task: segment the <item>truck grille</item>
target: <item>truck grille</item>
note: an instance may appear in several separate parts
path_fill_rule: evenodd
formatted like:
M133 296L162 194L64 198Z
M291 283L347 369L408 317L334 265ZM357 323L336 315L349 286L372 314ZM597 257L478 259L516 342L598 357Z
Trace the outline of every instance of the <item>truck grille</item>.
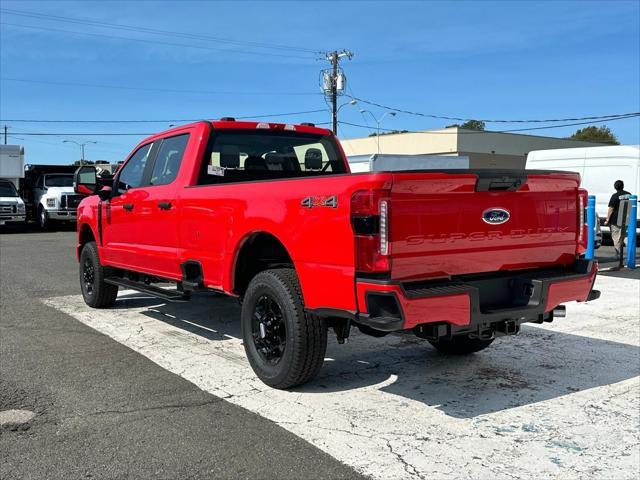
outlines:
M61 209L76 210L81 200L82 200L82 196L80 195L68 194L70 195L62 195L61 200Z
M15 204L0 204L0 214L7 215L11 214L15 214L17 211L17 205Z

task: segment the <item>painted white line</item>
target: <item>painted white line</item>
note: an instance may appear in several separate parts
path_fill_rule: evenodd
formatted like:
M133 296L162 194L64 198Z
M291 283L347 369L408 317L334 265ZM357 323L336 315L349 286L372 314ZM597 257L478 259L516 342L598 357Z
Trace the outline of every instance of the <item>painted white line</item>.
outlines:
M363 473L379 479L402 478L498 478L586 477L633 478L640 460L639 366L640 362L638 304L640 282L600 276L597 283L604 296L596 302L568 305L568 317L542 327L525 327L520 336L497 340L487 351L464 358L441 357L425 341L408 335L390 335L380 340L354 333L349 344L341 346L331 339L325 364L317 380L294 391L276 391L264 386L254 376L244 356L238 328L239 308L235 300L212 295L196 296L189 304L167 304L130 292L122 292L114 309L96 310L86 307L79 295L44 299L45 303L72 316L154 361L160 366L187 379L204 390L266 417Z

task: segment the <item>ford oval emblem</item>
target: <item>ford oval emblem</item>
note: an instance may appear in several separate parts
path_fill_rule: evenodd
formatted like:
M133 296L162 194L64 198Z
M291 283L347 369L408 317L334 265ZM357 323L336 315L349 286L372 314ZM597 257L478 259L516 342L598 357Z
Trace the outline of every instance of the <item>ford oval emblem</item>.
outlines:
M510 213L506 209L500 208L492 208L484 211L482 217L483 221L489 224L493 225L497 225L505 223L510 219Z

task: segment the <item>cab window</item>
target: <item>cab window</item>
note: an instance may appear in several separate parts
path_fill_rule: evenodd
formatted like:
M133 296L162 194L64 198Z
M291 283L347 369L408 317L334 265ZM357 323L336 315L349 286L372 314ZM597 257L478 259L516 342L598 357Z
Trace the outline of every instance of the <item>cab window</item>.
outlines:
M153 171L150 180L150 185L165 185L171 183L176 177L187 145L189 138L189 134L186 134L163 139L154 163Z
M323 135L264 130L232 131L213 132L201 166L198 184L203 185L212 184L316 176L346 173L345 163L332 137Z
M120 194L131 188L142 186L143 176L149 155L153 144L150 143L141 147L134 153L126 164L122 168L118 176L118 182L117 189Z

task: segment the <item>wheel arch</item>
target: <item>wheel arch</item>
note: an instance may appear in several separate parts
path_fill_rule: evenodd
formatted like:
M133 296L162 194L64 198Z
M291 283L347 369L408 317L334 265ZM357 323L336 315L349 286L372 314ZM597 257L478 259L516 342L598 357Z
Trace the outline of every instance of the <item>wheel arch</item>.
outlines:
M271 268L282 267L296 268L289 251L281 240L275 235L266 231L255 231L247 234L238 244L231 267L231 291L240 296L244 295L249 283L254 276L260 272Z
M85 222L86 223L78 224L78 239L77 254L77 258L79 261L82 250L86 244L92 241L96 241L97 237L95 233L89 224Z

